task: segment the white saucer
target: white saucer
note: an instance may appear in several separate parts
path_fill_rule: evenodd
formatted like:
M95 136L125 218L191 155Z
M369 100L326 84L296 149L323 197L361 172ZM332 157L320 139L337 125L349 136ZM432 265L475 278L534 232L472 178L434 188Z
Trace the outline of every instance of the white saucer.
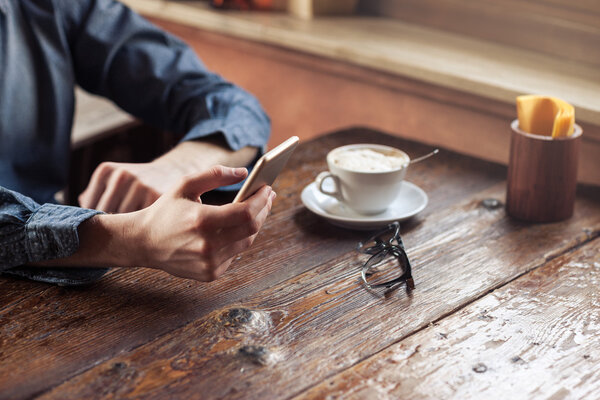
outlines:
M402 221L413 217L425 208L428 202L428 196L420 187L408 181L404 181L396 198L391 204L386 211L373 215L363 215L355 212L339 202L335 198L325 195L319 191L314 182L305 187L301 194L301 199L304 205L312 212L324 218L333 224L341 227L360 230L370 230L380 228L394 221Z

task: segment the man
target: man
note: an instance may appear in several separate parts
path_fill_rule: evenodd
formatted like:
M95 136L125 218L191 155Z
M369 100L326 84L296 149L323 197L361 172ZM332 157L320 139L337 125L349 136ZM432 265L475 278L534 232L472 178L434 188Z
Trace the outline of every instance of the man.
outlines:
M269 213L275 195L270 187L264 187L244 203L215 206L202 205L199 196L204 192L240 182L248 175L246 169L219 166L241 167L250 164L265 145L269 134L269 119L252 96L206 70L191 50L179 40L161 31L115 0L0 0L0 272L61 284L79 284L94 281L106 271L105 267L149 267L162 269L174 275L199 280L213 280L223 273L236 255L250 246ZM75 83L93 93L108 97L125 110L151 124L184 135L183 141L170 152L148 164L104 163L95 171L87 188L79 198L81 208L53 204L54 194L66 184Z

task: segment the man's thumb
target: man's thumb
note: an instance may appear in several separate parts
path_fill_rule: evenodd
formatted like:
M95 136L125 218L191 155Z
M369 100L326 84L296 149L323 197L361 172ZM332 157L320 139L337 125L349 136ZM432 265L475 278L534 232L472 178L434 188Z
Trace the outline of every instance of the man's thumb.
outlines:
M237 183L244 179L248 173L245 168L231 168L217 165L203 172L186 176L181 181L176 190L176 195L194 200L204 193L217 188Z

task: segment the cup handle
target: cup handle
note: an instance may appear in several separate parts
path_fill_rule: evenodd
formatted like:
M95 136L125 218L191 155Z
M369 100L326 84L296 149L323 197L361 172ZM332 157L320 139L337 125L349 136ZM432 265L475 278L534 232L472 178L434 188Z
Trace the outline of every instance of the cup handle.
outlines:
M326 171L319 174L316 179L316 184L320 192L326 195L331 196L335 198L339 201L342 201L342 197L339 191L339 178L329 172ZM331 178L334 181L335 189L334 191L328 191L323 188L324 183L327 178Z

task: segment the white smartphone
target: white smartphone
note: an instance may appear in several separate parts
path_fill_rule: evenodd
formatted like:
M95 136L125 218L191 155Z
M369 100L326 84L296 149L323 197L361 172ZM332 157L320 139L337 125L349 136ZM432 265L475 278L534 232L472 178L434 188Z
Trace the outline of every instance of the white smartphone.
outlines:
M264 185L272 185L278 175L285 165L298 144L300 139L294 135L282 143L262 156L258 161L242 187L233 201L234 203L243 201L252 195Z

